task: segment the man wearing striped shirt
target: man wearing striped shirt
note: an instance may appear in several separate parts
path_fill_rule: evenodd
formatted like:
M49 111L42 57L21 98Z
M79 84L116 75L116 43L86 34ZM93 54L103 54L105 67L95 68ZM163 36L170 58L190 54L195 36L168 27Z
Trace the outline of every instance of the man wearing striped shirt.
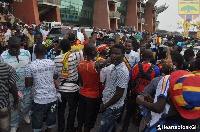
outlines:
M74 124L76 115L76 111L78 104L78 95L80 87L79 87L77 83L78 79L78 65L79 61L83 60L83 56L82 51L78 52L69 51L71 50L71 46L69 40L65 39L63 39L60 43L61 50L63 50L63 54L60 55L56 57L55 58L54 62L55 61L59 77L59 88L58 90L61 95L61 98L62 102L58 102L58 132L63 132L65 128L65 113L66 103L68 103L69 107L69 113L67 121L66 131L73 131L74 129ZM67 73L63 73L63 68L67 68ZM63 61L66 61L63 66ZM62 59L65 58L65 60Z
M19 77L18 77L16 72L14 68L7 64L0 62L0 76L1 74L0 83L0 131L3 132L10 132L10 119L11 114L9 108L10 110L9 101L9 91L10 91L14 98L14 105L15 111L18 107L18 94L16 85L16 81L19 80ZM9 86L10 84L10 88Z

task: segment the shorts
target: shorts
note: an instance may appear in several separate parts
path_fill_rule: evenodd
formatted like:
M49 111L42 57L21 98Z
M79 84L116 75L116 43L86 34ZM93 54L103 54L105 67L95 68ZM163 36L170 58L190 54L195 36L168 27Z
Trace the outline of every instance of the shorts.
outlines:
M38 132L42 130L43 122L44 117L46 117L46 122L47 128L54 128L56 125L56 117L57 111L56 104L57 106L57 101L54 102L46 104L38 104L34 102L33 101L32 112L33 112L31 116L32 116L32 127L34 132Z
M80 95L79 96L78 116L78 122L83 123L85 128L90 128L90 129L94 127L96 120L99 110L100 106L100 98L90 98Z
M10 132L10 128L11 116L11 111L9 106L7 107L1 108L0 111L0 132Z

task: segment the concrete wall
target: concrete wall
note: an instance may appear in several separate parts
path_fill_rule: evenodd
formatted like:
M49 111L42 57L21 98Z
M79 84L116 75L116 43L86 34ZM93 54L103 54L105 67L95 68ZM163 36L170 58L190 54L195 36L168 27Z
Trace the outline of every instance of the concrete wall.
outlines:
M56 21L57 22L61 22L60 13L59 7L55 7L53 8L47 12L42 16L40 16L40 21L44 21L51 22Z
M144 27L145 31L152 32L153 32L153 7L151 3L147 3L145 9L145 23Z

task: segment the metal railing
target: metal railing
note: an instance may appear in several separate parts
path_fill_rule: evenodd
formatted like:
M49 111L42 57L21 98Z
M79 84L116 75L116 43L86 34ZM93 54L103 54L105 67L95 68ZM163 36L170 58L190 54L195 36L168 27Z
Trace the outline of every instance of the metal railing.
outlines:
M61 0L37 0L38 4L42 3L41 4L47 3L60 6L61 4Z
M112 11L109 12L109 17L112 19L120 19L120 15L122 15L118 12Z
M138 23L140 24L144 24L145 23L145 19L143 17L142 19L138 19Z

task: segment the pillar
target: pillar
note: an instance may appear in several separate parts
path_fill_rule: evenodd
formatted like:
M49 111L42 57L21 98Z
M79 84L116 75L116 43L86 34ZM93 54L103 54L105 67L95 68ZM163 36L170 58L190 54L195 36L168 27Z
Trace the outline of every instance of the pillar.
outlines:
M38 11L37 0L23 0L23 2L16 2L15 0L13 4L14 8L14 13L13 15L17 18L22 19L20 20L26 23L28 23L28 20L30 24L31 23L35 22L36 25L40 24L39 15Z
M138 27L138 23L137 8L137 0L128 0L128 4L126 17L126 21L125 25L128 26L135 26L137 31Z
M110 24L109 11L108 0L95 0L94 7L93 23L93 26L96 27L101 28L99 29L104 29L109 30L110 28Z
M145 12L145 23L144 27L145 31L152 32L153 32L153 8L152 3L146 3Z

